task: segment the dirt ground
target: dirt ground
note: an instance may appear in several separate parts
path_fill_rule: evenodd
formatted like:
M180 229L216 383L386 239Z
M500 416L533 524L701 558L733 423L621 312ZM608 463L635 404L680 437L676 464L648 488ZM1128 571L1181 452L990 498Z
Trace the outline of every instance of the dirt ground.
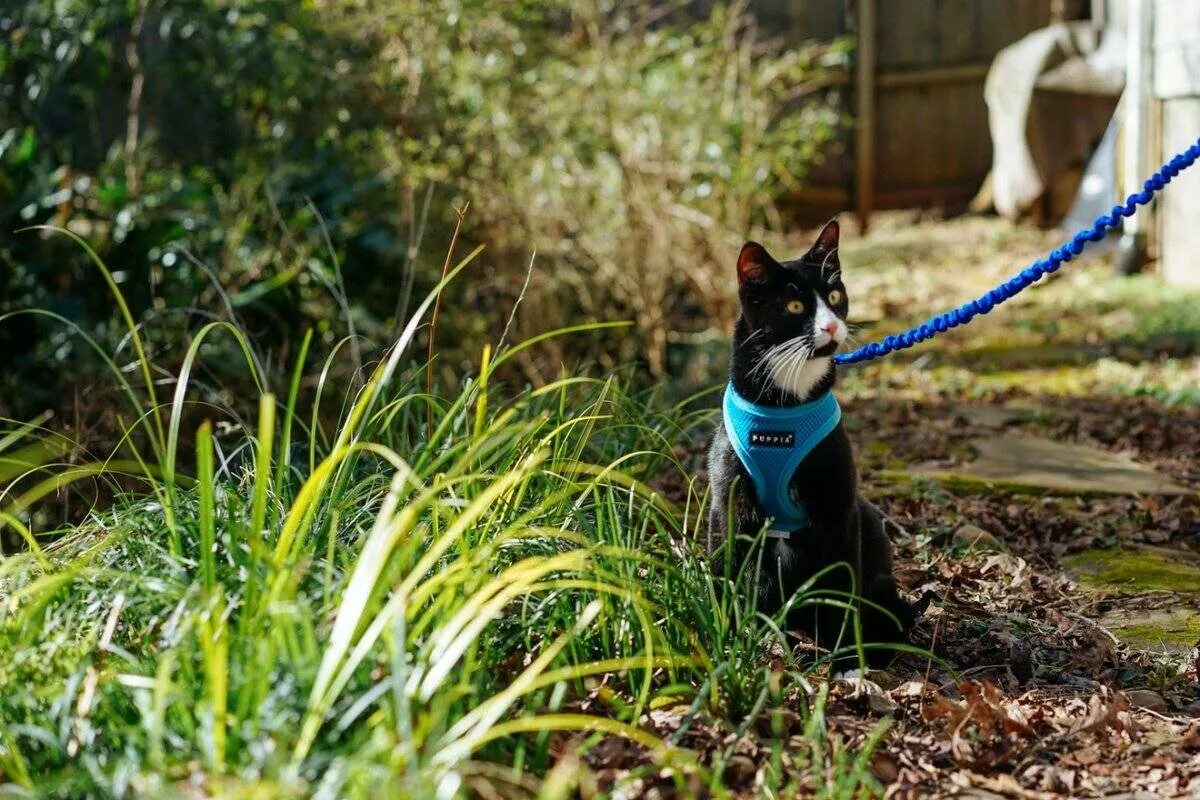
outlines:
M1154 797L1200 797L1200 688L1197 684L1200 596L1157 587L1152 575L1117 586L1092 585L1066 567L1072 555L1098 548L1141 548L1149 543L1189 559L1200 541L1200 517L1195 495L1172 498L1068 495L993 490L985 485L882 484L869 478L882 456L863 458L868 493L909 533L897 540L899 578L911 597L931 599L913 640L955 667L959 680L937 664L913 655L902 658L881 678L881 698L867 707L897 718L875 759L874 772L893 797L926 797L941 794L986 797L1105 797L1140 791ZM1193 409L1169 411L1145 398L1093 400L1046 400L1036 419L1002 424L1005 432L1022 431L1129 452L1195 487L1200 417ZM996 432L974 409L999 407L1004 398L958 405L948 401L895 406L880 400L860 402L853 410L861 447L905 463L951 459L962 441ZM1190 646L1124 639L1105 626L1106 619L1154 620L1157 609L1191 618ZM860 726L855 699L846 695L833 719Z
M1114 278L1105 255L1068 265L1049 285L1035 288L975 324L844 380L847 422L856 443L865 489L908 534L897 541L899 577L912 598L931 598L913 641L954 665L958 681L935 663L908 655L889 670L873 709L896 717L872 764L889 797L1200 797L1200 688L1197 678L1200 623L1200 585L1154 574L1156 562L1107 585L1069 567L1081 552L1112 552L1127 566L1143 551L1168 554L1168 562L1192 565L1200 547L1200 410L1189 390L1198 386L1200 316L1179 311L1198 300L1161 285L1152 277ZM843 266L853 287L856 256L877 267L864 299L880 320L868 333L891 330L890 320L913 321L983 290L1062 241L1059 233L1019 228L991 218L912 225L897 215L846 252ZM971 441L1017 435L1076 444L1130 457L1191 491L1172 497L1057 492L970 481L936 482L910 479L914 465L936 464L950 472L972 457ZM860 699L843 695L834 723L859 732L865 717ZM1167 644L1151 625L1162 609L1191 626ZM1114 634L1107 620L1146 622Z
M828 714L830 735L857 747L884 718L892 720L870 766L888 798L1200 797L1200 569L1200 393L1200 297L1164 287L1152 277L1115 278L1104 255L1070 265L1059 275L971 325L875 365L845 368L839 390L850 435L856 445L864 491L904 529L896 536L898 577L909 596L929 603L913 638L945 663L908 654L863 687L834 683ZM851 295L852 319L868 322L857 336L864 342L975 296L1063 241L1063 235L981 218L938 222L897 215L881 219L869 237L843 236L842 264ZM1091 448L1131 459L1187 491L1171 496L1048 489L969 479L943 481L920 476L932 466L951 474L972 462L975 441L1019 436ZM726 770L726 783L739 796L756 796L770 752L751 733L740 747L741 768ZM1089 558L1121 569L1088 571Z

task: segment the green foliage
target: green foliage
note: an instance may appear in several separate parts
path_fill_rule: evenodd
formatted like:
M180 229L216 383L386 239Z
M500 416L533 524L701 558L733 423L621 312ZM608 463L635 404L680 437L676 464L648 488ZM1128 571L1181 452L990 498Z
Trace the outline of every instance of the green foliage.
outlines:
M819 150L837 131L840 119L831 108L808 97L822 87L823 70L845 56L838 48L815 47L766 55L746 16L717 7L707 19L684 26L653 24L662 10L647 4L583 2L512 7L486 2L464 3L461 12L448 14L439 3L389 4L395 17L381 14L375 28L390 30L400 17L424 33L399 41L382 66L388 75L404 74L429 102L415 102L403 137L386 153L397 172L432 143L439 167L463 175L462 193L471 200L499 251L525 255L534 246L552 275L545 288L559 303L541 303L553 324L568 324L582 313L587 319L630 318L641 328L636 347L616 353L616 361L646 357L655 371L662 371L670 333L697 327L690 317L698 307L722 323L729 323L728 258L739 237L756 225L780 225L772 204L783 190L795 188Z
M569 377L515 394L494 383L499 369L537 342L508 345L461 378L462 391L440 396L423 394L424 367L411 365L407 351L435 296L429 295L361 386L303 379L302 357L285 394L259 392L257 417L240 421L231 409L203 405L192 471L181 456L181 438L199 361L229 351L216 337L232 337L253 383L263 381L243 332L222 322L200 329L167 387L150 355L157 345L128 318L126 331L139 358L130 376L112 364L144 448L128 439L91 469L44 467L65 488L82 479L108 480L121 463L140 463L140 486L74 529L41 529L26 511L40 474L4 486L1 524L53 543L0 561L0 778L44 797L225 796L448 797L538 791L538 776L567 792L582 774L574 759L604 736L627 738L647 764L622 778L672 774L683 794L721 790L721 772L732 751L703 759L644 728L644 713L661 702L686 703L688 726L700 714L728 714L744 736L762 719L780 727L779 703L807 685L793 656L783 656L784 674L764 666L768 647L787 650L776 620L767 620L707 570L691 542L705 497L671 447L710 416L623 390L618 380ZM807 764L821 797L877 797L867 758L882 728L857 755L829 738L819 700L802 733L807 749L789 763ZM0 432L0 452L28 453L37 425ZM330 426L311 408L340 394L343 410ZM775 769L767 781L778 790L798 780ZM664 482L681 487L675 500L652 487ZM473 254L451 271L451 279L470 267Z
M385 198L367 191L370 165L343 144L339 110L348 98L327 59L354 46L325 37L314 6L287 2L67 2L34 0L5 7L0 22L11 42L0 75L0 301L4 310L35 306L75 319L112 345L121 329L109 326L111 307L78 249L62 239L15 230L44 222L66 227L89 241L110 262L140 321L178 339L187 328L187 316L162 317L164 308L188 308L192 319L233 309L252 330L275 332L282 348L305 321L328 318L333 268L316 212L339 230L337 256L353 260L348 279L397 266L399 250L379 204ZM63 405L54 395L64 364L90 365L55 328L27 318L5 324L0 339L19 371L6 374L51 391L24 397L29 403Z
M442 260L424 249L455 221L450 207L471 203L465 235L495 255L456 290L459 313L446 316L444 341L463 345L447 355L457 369L483 335L496 336L516 298L533 248L539 252L524 309L541 326L597 319L634 319L638 327L595 348L615 362L643 358L660 371L673 333L695 329L697 312L724 322L731 312L722 265L736 237L757 225L778 225L771 202L794 183L840 122L818 93L824 68L843 57L836 47L781 51L759 43L745 17L719 7L703 14L592 0L299 3L285 0L21 0L0 10L0 28L10 44L0 57L0 311L39 306L76 320L111 347L121 340L104 293L75 247L59 238L15 230L40 223L64 227L84 238L111 266L137 317L170 350L207 317L234 318L282 355L293 352L307 326L326 347L348 332L386 343L417 297L436 281ZM18 417L69 405L63 373L86 383L99 365L54 326L26 316L0 325L0 346L16 366L0 378L6 411ZM237 395L236 377L217 373L209 380ZM544 366L522 360L527 376L545 378ZM355 369L354 347L336 369Z

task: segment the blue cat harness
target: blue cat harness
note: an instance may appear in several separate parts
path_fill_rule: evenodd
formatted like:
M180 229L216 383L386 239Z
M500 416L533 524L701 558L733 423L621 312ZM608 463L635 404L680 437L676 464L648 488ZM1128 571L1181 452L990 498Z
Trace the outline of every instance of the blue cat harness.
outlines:
M730 383L724 394L723 414L726 433L739 459L751 477L762 510L770 519L767 537L784 538L808 526L808 514L791 497L789 489L792 477L802 460L836 428L841 418L841 408L832 392L827 392L819 398L796 406L780 407L757 405L740 396Z

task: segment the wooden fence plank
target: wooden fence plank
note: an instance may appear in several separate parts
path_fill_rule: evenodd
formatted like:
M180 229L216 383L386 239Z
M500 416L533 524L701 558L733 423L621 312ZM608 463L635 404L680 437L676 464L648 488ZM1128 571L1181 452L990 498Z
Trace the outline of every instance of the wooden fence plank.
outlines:
M990 170L992 148L982 94L985 76L995 53L1028 33L1051 22L1054 8L1062 9L1065 19L1077 18L1087 6L1087 0L803 0L750 0L750 10L776 22L775 33L796 44L815 37L854 35L859 47L852 70L831 76L830 86L851 89L839 97L855 123L845 139L828 147L825 163L815 167L809 175L816 184L788 205L804 211L807 222L840 210L825 204L845 196L864 223L873 210L915 203L952 209L962 208Z
M875 81L877 36L876 21L876 0L859 0L857 25L856 74L856 136L855 159L856 211L862 230L867 228L872 207L875 182Z

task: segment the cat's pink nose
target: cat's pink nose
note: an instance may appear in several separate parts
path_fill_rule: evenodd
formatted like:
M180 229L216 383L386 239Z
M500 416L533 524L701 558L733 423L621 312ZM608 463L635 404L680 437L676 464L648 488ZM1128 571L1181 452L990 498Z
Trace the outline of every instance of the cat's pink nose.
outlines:
M827 323L822 326L822 331L826 333L831 336L835 334L838 326L836 321L832 321Z

